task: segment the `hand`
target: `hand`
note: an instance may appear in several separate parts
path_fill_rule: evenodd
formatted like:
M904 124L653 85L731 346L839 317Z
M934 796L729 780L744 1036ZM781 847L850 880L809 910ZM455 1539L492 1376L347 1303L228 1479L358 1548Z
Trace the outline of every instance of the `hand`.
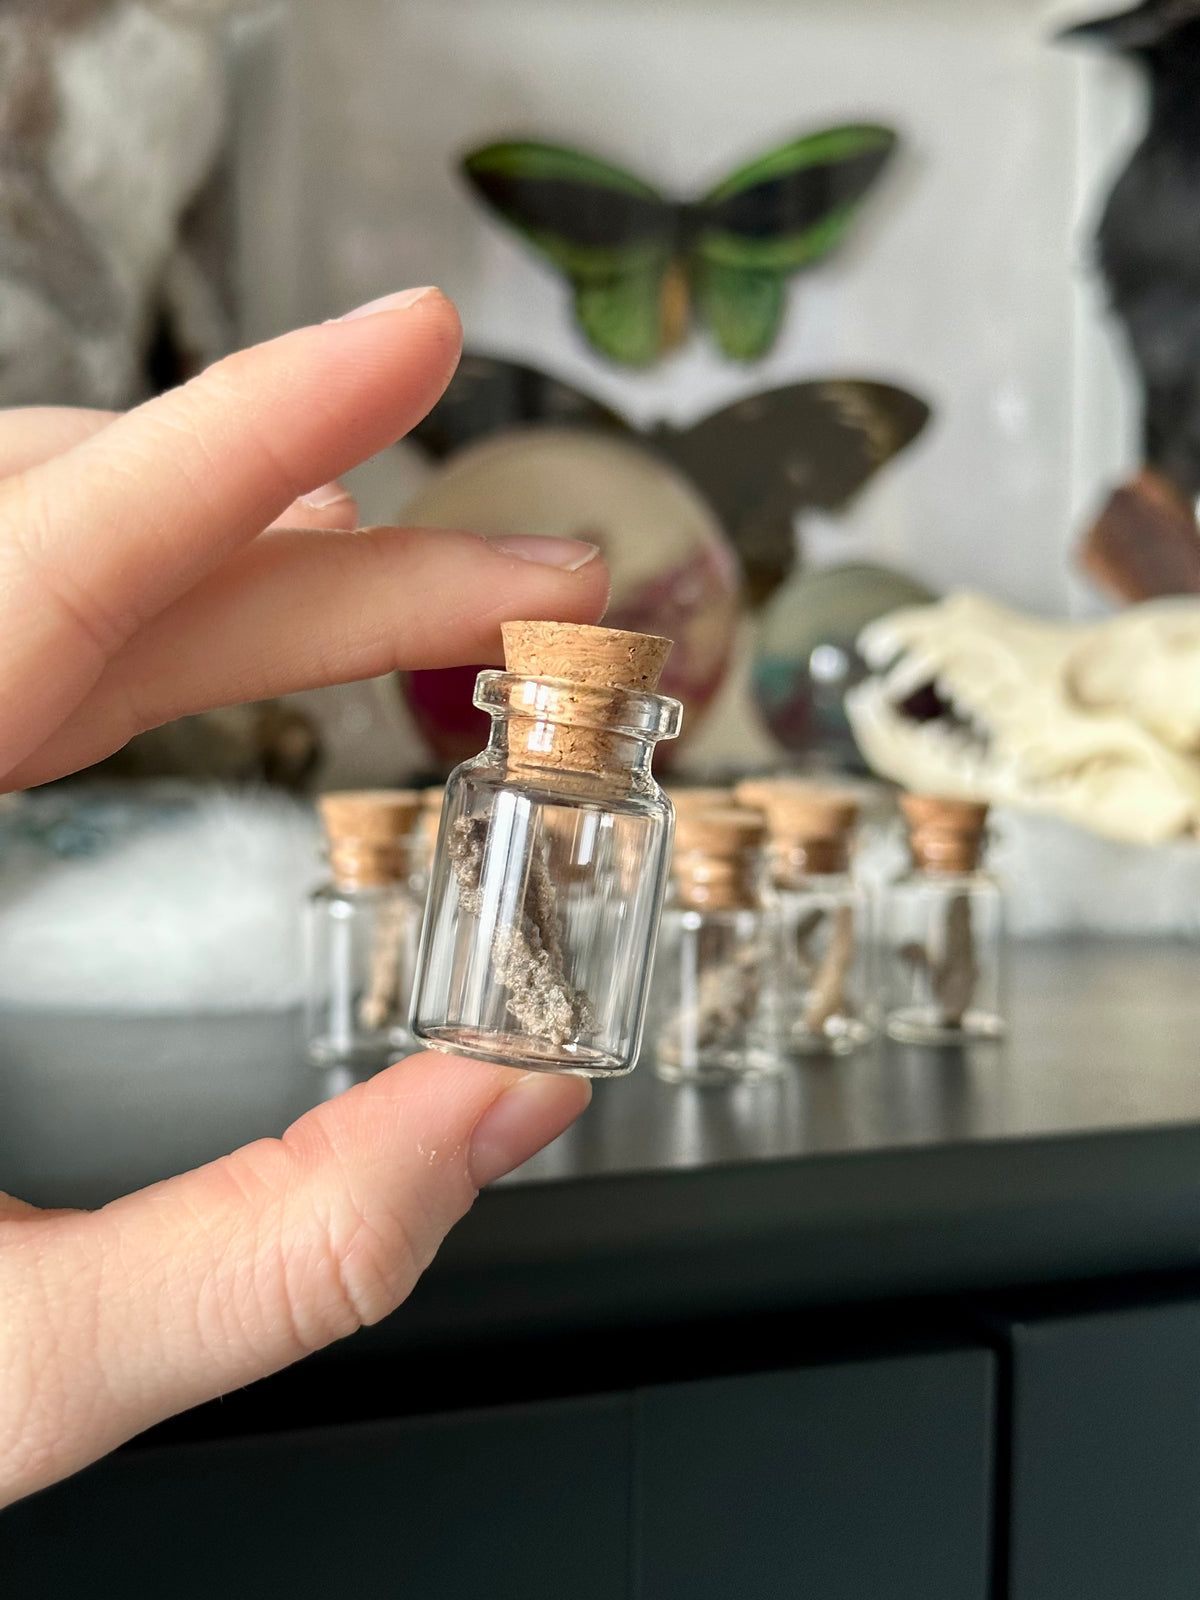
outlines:
M0 769L7 789L41 783L102 758L140 731L186 713L398 669L498 659L500 622L519 617L597 621L607 601L607 575L591 546L531 538L489 543L465 533L388 528L339 532L354 507L327 487L338 474L402 436L437 400L457 360L460 333L452 306L432 290L408 293L230 357L183 387L122 417L44 410L0 414ZM44 1212L0 1196L0 1504L77 1469L161 1418L253 1380L388 1314L404 1297L477 1191L560 1133L588 1102L587 1083L432 1055L413 1057L310 1112L284 1134L89 1213Z

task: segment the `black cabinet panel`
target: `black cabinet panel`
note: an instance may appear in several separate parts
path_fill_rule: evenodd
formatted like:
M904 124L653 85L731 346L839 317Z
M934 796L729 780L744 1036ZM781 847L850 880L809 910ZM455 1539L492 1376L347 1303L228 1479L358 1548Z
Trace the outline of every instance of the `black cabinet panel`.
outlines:
M640 1391L637 1421L638 1600L983 1600L988 1591L994 1361L987 1351L967 1350L681 1384Z
M277 1596L294 1600L595 1600L626 1600L628 1580L629 1401L618 1397L200 1446L124 1453L0 1515L0 1591L6 1600L78 1600L84 1596L128 1596L143 1600L213 1600L213 1596Z
M1010 1566L1012 1600L1194 1600L1200 1593L1200 1303L1185 1303L1013 1324L1013 1473Z

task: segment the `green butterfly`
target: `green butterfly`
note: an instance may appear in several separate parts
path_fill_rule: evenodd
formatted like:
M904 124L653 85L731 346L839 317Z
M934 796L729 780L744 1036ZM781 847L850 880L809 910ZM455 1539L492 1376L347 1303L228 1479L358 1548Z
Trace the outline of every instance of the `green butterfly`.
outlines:
M862 200L896 148L896 134L886 127L864 124L830 128L787 143L740 168L697 202L670 201L632 174L580 152L535 142L501 142L479 149L463 159L463 171L480 196L571 281L578 324L593 347L618 364L647 367L684 340L693 312L708 325L724 355L736 361L755 362L773 347L783 316L787 278L825 258L843 238Z

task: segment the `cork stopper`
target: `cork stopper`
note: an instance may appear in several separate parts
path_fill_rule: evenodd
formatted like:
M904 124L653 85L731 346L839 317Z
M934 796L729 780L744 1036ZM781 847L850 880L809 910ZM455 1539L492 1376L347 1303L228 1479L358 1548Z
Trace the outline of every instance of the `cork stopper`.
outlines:
M663 637L595 626L549 622L514 622L502 623L506 670L525 676L560 679L570 683L608 688L618 688L654 693L673 642Z
M744 802L750 794L766 814L779 859L781 878L847 871L852 835L861 809L859 799L847 790L800 779L752 780L738 787L738 798Z
M619 791L639 752L632 735L621 731L623 699L631 693L653 695L673 641L662 637L593 626L548 622L510 622L502 625L507 672L527 679L552 680L537 692L537 717L515 713L507 728L510 767L536 769L543 778L556 770L589 776L597 793Z
M668 786L667 792L678 816L697 811L721 810L736 806L732 789L724 787L684 787Z
M715 810L686 812L677 817L673 864L679 902L687 908L700 910L753 909L761 904L760 867L759 853L767 841L767 820L759 813L744 808L730 807Z
M378 886L402 880L410 869L411 834L421 809L421 794L411 790L335 791L319 797L318 808L329 840L331 864L335 883L342 888Z
M764 809L766 799L783 784L789 780L775 777L741 779L734 787L733 792L735 804L746 807Z
M988 807L986 803L915 794L903 794L898 802L909 826L910 843L914 864L923 870L950 874L969 873L978 867L984 841Z

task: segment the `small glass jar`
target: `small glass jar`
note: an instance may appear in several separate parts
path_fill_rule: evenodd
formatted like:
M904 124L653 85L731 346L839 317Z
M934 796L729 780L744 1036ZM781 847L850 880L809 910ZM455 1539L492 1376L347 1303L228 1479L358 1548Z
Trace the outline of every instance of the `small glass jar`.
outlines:
M760 813L731 808L719 811L694 810L678 818L672 868L673 894L665 915L655 975L655 1071L664 1081L708 1087L757 1078L780 1070L778 985L779 931L776 905L769 887L765 850L767 827Z
M851 874L851 841L860 806L853 794L800 780L752 783L738 789L739 799L752 795L767 814L772 836L772 876L780 907L782 1027L784 1049L793 1054L848 1054L873 1039L872 908L870 893Z
M907 794L899 802L909 824L912 870L887 888L884 901L884 957L887 965L886 1030L889 1036L906 1044L951 1045L1002 1037L1003 896L997 881L980 866L987 812L986 804Z
M503 625L507 670L480 672L473 702L493 716L490 741L484 753L458 767L448 780L411 1013L414 1036L433 1048L528 1069L601 1077L631 1071L640 1047L649 973L666 880L674 811L649 770L654 743L679 733L681 706L654 692L671 641L616 630L551 623L512 623Z
M316 890L308 902L306 1031L310 1059L321 1066L340 1065L359 1071L375 1070L415 1045L407 1023L422 910L422 885L414 867L412 830L419 812L420 796L412 791L348 791L321 796L319 807L328 837L332 881Z

